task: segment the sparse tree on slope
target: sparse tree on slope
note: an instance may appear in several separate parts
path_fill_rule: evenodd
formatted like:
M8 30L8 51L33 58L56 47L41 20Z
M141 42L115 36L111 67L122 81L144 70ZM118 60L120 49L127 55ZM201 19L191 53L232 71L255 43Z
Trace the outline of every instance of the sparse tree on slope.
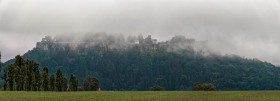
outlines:
M39 64L36 62L32 60L31 61L31 67L28 67L28 72L30 68L31 70L31 74L27 76L31 76L30 77L28 77L28 81L31 77L31 81L30 84L31 82L31 87L33 91L37 91L40 90L41 84L41 77L39 69Z

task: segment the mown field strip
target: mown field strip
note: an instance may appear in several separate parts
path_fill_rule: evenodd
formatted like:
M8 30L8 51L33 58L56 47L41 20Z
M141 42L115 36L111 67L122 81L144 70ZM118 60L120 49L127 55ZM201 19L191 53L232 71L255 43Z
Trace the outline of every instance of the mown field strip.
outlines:
M64 101L62 100L73 101L280 101L280 91L103 91L99 92L95 91L89 91L67 92L53 92L33 91L0 91L0 101L11 101L15 100L26 101L34 101L55 100Z

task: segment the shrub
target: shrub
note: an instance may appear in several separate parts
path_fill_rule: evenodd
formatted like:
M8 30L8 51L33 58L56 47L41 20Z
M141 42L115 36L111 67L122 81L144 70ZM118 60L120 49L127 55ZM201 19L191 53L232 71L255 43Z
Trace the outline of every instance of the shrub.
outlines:
M150 91L163 91L163 87L159 86L154 86L150 88Z
M192 90L197 91L216 91L216 88L213 84L209 83L204 83L202 84L198 82L198 83L195 84Z
M83 91L85 90L81 87L78 87L78 91Z

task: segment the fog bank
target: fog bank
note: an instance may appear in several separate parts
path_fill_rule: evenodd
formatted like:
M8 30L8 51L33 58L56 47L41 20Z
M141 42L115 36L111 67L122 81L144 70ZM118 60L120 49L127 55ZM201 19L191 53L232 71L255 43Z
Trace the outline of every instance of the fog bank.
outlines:
M197 40L206 41L213 50L218 51L223 54L236 54L248 58L257 58L261 60L270 62L280 65L280 57L276 57L280 52L280 30L280 7L279 0L0 0L0 49L2 52L2 57L4 61L12 58L18 54L22 54L35 47L36 43L42 39L45 35L50 35L54 36L58 34L72 33L103 32L130 35L136 35L140 34L147 35L151 34L155 38L159 40L165 40L169 39L175 35L183 35L189 38L193 38Z

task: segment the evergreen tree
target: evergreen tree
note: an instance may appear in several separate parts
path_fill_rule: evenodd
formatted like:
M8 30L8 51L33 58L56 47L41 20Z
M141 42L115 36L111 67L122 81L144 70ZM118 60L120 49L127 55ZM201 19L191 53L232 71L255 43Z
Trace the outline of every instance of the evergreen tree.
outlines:
M63 83L64 85L64 78L62 72L60 68L58 68L56 72L56 87L58 91L62 91L63 89L63 85L64 87Z
M63 91L66 91L68 88L68 81L66 77L63 77L63 83L62 81Z
M74 74L71 74L70 77L70 82L69 83L70 87L69 87L71 91L77 91L78 89L78 80Z
M43 72L48 74L48 67L46 66L44 67L43 68Z
M49 82L48 73L48 67L44 66L46 67L43 67L43 73L42 77L43 81L43 87L44 91L48 91L49 90L48 87Z
M4 87L4 91L6 91L7 87L7 68L4 68L4 73L1 77L2 80L3 78L4 82L4 86L2 87ZM0 52L0 74L2 70L1 54L1 50Z
M55 75L53 73L50 77L50 89L51 91L55 91L55 87L56 83L55 84L56 79L55 81Z
M15 66L13 64L9 64L11 65L8 65L8 78L9 90L12 91L14 90L14 86L15 72Z
M1 50L0 52L0 73L2 69L2 68L1 55Z
M4 91L8 90L7 89L7 81L8 81L7 77L8 73L7 67L5 67L3 71L4 71L4 73L1 78L4 80Z

